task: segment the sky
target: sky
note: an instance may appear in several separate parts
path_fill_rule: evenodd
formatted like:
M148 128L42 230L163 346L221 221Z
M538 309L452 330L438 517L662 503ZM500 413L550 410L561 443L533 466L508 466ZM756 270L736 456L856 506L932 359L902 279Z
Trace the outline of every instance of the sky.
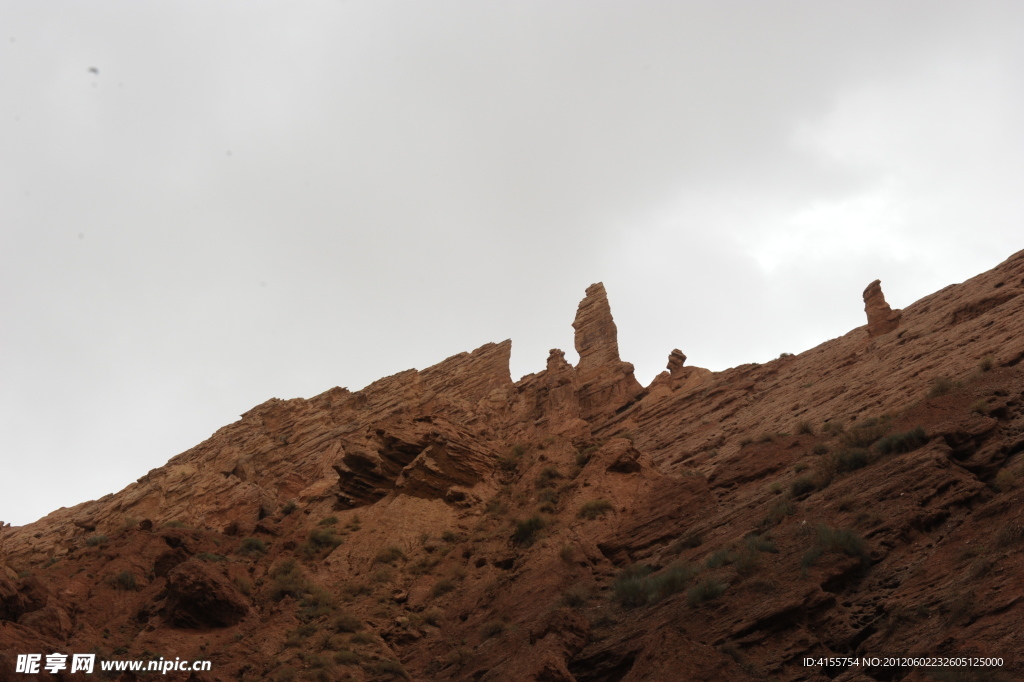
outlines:
M621 355L646 385L679 347L694 365L718 370L809 349L865 323L861 292L876 278L894 308L989 269L1024 247L1024 3L907 1L509 2L150 2L5 0L0 11L0 520L17 525L122 488L269 398L312 397L336 385L356 390L379 378L511 337L513 379L543 369L549 349L559 347L575 363L571 322L587 285L603 280L617 324Z

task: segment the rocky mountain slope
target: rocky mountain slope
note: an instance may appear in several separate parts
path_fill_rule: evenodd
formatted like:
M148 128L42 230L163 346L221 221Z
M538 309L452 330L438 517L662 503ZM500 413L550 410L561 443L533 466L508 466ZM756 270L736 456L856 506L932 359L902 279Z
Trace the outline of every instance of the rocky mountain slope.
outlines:
M646 680L1024 680L1024 504L1024 255L1022 251L988 272L893 312L876 281L863 292L868 324L799 355L715 372L685 365L685 354L673 349L666 370L644 389L619 355L611 312L603 285L588 287L574 322L577 367L552 349L545 369L513 383L508 372L509 340L455 356L426 370L401 372L355 392L337 387L311 399L270 400L116 494L56 512L29 526L0 528L0 680L87 678L62 672L25 675L14 671L17 653L95 652L101 660L172 658L211 660L211 671L165 676L196 680L516 680L598 682ZM884 665L884 656L1002 658L1002 666L965 668ZM126 672L96 674L129 681L154 676ZM881 658L849 666L843 657Z

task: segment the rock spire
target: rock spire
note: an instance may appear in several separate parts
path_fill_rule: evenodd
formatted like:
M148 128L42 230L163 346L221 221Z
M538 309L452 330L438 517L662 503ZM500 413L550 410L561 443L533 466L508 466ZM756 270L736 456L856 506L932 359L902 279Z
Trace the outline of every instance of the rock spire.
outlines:
M598 282L587 288L585 298L580 302L575 319L572 325L575 331L575 347L580 359L576 369L582 374L598 371L604 366L610 363L620 362L617 340L617 328L613 320L605 289L602 282Z
M580 357L576 368L581 414L585 420L604 411L613 410L627 403L643 391L633 374L633 365L620 359L617 341L617 329L613 319L603 283L598 282L587 288L585 298L580 302L573 325L575 332L575 347Z
M863 298L865 305L865 310L868 320L868 337L873 338L888 333L896 329L899 325L902 314L902 310L892 310L885 299L880 284L880 280L875 280L863 291Z

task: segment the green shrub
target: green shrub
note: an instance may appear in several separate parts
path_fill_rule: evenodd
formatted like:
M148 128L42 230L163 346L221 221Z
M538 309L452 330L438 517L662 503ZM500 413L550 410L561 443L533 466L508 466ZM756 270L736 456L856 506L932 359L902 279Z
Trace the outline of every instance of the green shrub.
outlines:
M816 444L812 450L813 454L818 455L824 455L828 453L829 449L827 445L823 444Z
M225 556L221 554L207 552L203 552L196 555L196 558L203 561L212 562L224 562L227 560Z
M798 434L805 435L814 435L814 431L812 423L808 420L803 420L798 423L796 430Z
M277 601L287 596L298 598L302 596L306 590L306 582L303 574L292 558L279 563L271 570L270 575L272 582L269 597L272 601Z
M314 528L309 533L308 538L311 543L320 548L334 548L341 544L342 540L334 534L333 528Z
M405 560L405 555L402 549L396 546L390 546L379 551L375 556L373 562L375 564L393 564L400 560Z
M282 508L281 512L283 516L287 516L294 512L297 508L296 502L290 499Z
M542 504L541 511L549 513L553 513L557 504L559 499L559 495L557 491L551 488L545 488L540 491L537 497L537 501Z
M752 533L745 538L744 542L746 547L751 551L775 553L778 551L774 542L767 534L762 534Z
M996 545L1000 548L1007 548L1024 542L1024 524L1016 523L1008 523L1002 526L996 537Z
M589 519L594 519L602 516L613 509L611 502L605 499L599 499L586 502L579 508L578 517Z
M612 584L612 598L625 608L633 608L642 606L648 602L649 597L648 584L646 579L653 569L648 566L640 564L634 564L624 569Z
M691 606L697 606L705 602L716 599L722 595L728 587L726 583L712 577L707 577L688 590L687 597L687 603Z
M648 601L655 602L682 591L685 587L699 572L698 568L689 564L679 563L673 563L662 571L647 578L648 588Z
M485 640L498 635L505 631L505 624L499 620L490 620L481 627L480 633L483 639Z
M307 585L307 595L303 597L299 603L299 607L298 617L300 621L307 622L327 615L333 611L334 603L334 598L332 594L322 587L318 585Z
M137 584L135 576L128 571L123 571L117 575L114 582L116 588L125 591L133 591L137 589Z
M285 665L278 668L273 674L271 679L275 682L290 682L295 679L298 671L295 667L289 665Z
M734 553L729 548L720 548L714 552L706 559L705 564L708 568L716 568L733 563L735 559Z
M865 541L851 530L847 529L833 529L823 524L818 526L818 542L826 552L842 553L863 559L867 559L867 549Z
M822 429L825 432L831 434L838 434L844 432L844 426L841 422L837 421L830 420L826 420L823 424Z
M465 649L461 647L450 650L442 659L444 666L462 666L467 661L470 656L469 652Z
M795 507L790 499L784 497L774 501L770 507L766 516L758 523L758 527L764 529L770 528L777 525L787 516L792 515L795 511Z
M522 444L517 444L512 447L511 453L513 457L519 458L523 457L527 450L526 446Z
M893 434L882 439L875 443L874 448L881 455L904 453L912 451L921 447L928 442L928 438L923 428L917 427L914 429L899 433Z
M508 473L513 473L517 471L520 463L520 459L513 457L499 456L498 461L498 466L501 471Z
M89 537L86 541L86 545L91 547L103 545L107 544L108 540L107 536L102 534Z
M358 653L348 649L342 649L334 654L334 661L340 665L356 665L360 662L361 657Z
M357 597L371 594L372 590L367 583L360 581L353 580L342 583L338 588L343 597L346 601L352 601Z
M164 527L171 528L177 528L179 529L186 528L186 524L180 521L173 520L164 524L163 523Z
M928 399L942 396L961 386L959 382L947 377L939 377L932 380L927 395Z
M450 530L447 530L442 533L441 538L444 542L451 543L455 543L460 542L465 539L463 536Z
M431 590L431 596L435 598L448 593L456 589L456 584L453 580L445 578L438 581L434 584Z
M516 545L529 546L535 541L537 533L547 525L545 520L539 515L535 514L527 519L517 523L516 528L512 536L512 540Z
M440 557L436 556L423 556L416 560L413 564L408 567L409 572L415 575L422 575L431 573L434 567L436 567L441 561Z
M499 516L506 514L508 511L508 506L506 502L498 496L494 496L485 504L485 512L490 515Z
M589 462L591 457L591 453L586 451L576 451L574 459L576 465L581 468L585 466Z
M342 539L335 535L332 528L315 528L309 531L307 543L300 546L300 550L309 557L326 549L333 549L342 543Z
M378 583L390 583L394 578L394 571L390 566L386 565L374 570L370 575L371 582Z
M850 429L842 439L844 444L849 448L866 448L870 446L885 435L889 427L887 423L881 423L876 419L869 419L864 423Z
M265 543L259 539L251 537L247 537L241 542L239 551L244 554L264 554L267 550Z
M350 642L356 644L371 644L376 642L376 639L374 635L365 631L361 631L353 634L350 638Z
M699 571L698 567L683 563L674 563L655 575L651 573L652 569L645 565L635 564L623 570L612 584L612 599L625 608L634 608L657 602L671 595L682 591L685 587Z
M392 659L381 659L374 665L374 673L381 675L386 675L408 680L410 678L404 667L399 661Z
M346 612L342 612L335 617L331 622L331 626L337 633L354 633L362 629L362 623L358 618Z
M979 399L973 403L970 407L971 412L976 413L982 415L986 415L988 412L988 402L984 399Z
M868 463L867 451L861 448L854 448L852 449L845 449L834 454L833 456L834 462L833 462L836 473L844 473L856 470L865 467Z
M813 491L817 488L815 481L809 476L801 476L793 481L790 486L790 495L795 498Z
M331 516L323 519L317 525L324 526L330 526L338 524L338 518L335 516Z
M584 607L591 595L590 589L583 585L577 584L564 592L561 599L562 604L571 608L579 608Z
M563 477L561 473L555 465L548 465L541 470L537 477L536 484L538 488L551 487L555 485L554 481Z
M755 551L745 547L742 551L737 552L734 556L734 560L733 565L738 574L744 575L748 575L754 572L760 565L759 554Z
M822 554L827 553L845 554L859 559L864 566L869 562L867 546L865 540L849 529L835 529L821 523L816 530L816 543L803 555L802 566L805 568L815 563Z
M1022 473L1021 468L1010 469L1004 468L998 472L994 479L989 482L990 487L997 492L1005 492L1012 489L1017 486Z
M425 610L421 613L423 622L437 627L444 618L444 611L436 607L432 607Z
M806 571L807 568L817 562L817 561L821 556L823 552L820 546L813 546L805 551L801 559L801 567Z
M982 358L979 363L979 369L983 372L988 372L994 367L995 363L995 357L989 355Z

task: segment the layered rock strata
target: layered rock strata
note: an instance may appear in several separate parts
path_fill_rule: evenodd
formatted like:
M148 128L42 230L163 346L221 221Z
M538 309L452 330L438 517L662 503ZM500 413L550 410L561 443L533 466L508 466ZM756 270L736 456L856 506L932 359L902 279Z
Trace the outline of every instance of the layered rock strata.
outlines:
M871 680L892 679L892 669L804 667L802 658L890 653L1005 658L991 678L1024 679L1024 665L1007 653L1024 647L1020 598L1024 486L1024 252L965 283L948 287L897 312L887 308L876 281L864 294L869 324L805 352L716 372L686 366L686 355L673 349L666 368L645 391L619 356L617 334L603 285L590 286L575 319L577 367L553 348L544 369L513 383L507 371L511 342L488 344L423 370L402 371L355 392L337 387L311 399L270 400L118 493L0 532L0 680L13 679L16 653L97 650L103 658L143 658L148 651L215 661L214 671L192 675L192 682L279 679L561 680ZM926 679L930 671L913 669L904 679Z

